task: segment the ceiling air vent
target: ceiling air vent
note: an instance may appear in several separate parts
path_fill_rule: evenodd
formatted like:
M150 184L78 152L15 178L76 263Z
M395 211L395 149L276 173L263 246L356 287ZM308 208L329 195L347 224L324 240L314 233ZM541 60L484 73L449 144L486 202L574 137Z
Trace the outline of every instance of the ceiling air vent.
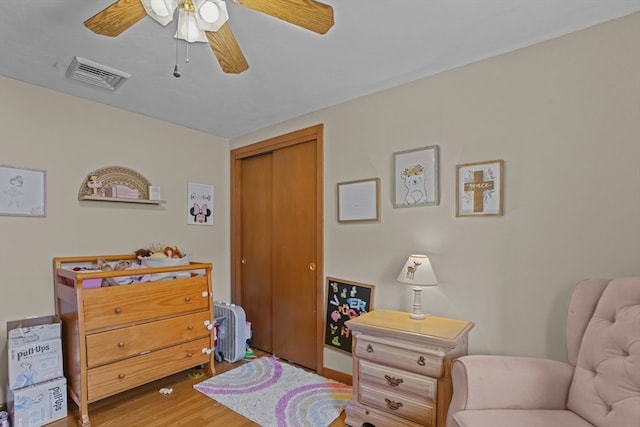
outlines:
M66 77L96 86L114 91L120 87L132 75L94 62L80 57L75 57L66 72Z

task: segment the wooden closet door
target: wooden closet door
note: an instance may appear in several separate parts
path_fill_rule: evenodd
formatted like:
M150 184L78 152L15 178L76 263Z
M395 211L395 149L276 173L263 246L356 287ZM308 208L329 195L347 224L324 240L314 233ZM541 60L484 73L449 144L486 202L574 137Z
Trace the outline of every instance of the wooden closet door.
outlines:
M318 303L316 290L317 272L317 231L316 227L317 201L316 142L306 142L273 151L272 236L272 326L273 354L309 368L316 369Z
M323 366L323 303L323 269L322 154L322 125L317 125L230 151L232 184L231 203L232 301L243 307L248 320L252 322L252 346L322 373Z
M271 333L272 329L271 303L272 293L271 269L272 195L272 154L266 154L242 160L241 177L241 226L242 268L241 285L242 305L248 320L252 322L252 337L251 342L253 346L271 353L273 352Z

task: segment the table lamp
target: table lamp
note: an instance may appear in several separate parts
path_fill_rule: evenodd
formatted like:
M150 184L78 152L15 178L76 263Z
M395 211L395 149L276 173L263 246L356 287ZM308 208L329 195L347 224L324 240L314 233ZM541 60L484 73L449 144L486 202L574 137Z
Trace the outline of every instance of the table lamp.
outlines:
M414 296L413 307L413 311L410 315L410 319L419 320L426 318L422 312L421 297L422 286L432 286L437 285L437 280L428 257L424 255L411 254L408 258L397 278L398 282L413 285Z

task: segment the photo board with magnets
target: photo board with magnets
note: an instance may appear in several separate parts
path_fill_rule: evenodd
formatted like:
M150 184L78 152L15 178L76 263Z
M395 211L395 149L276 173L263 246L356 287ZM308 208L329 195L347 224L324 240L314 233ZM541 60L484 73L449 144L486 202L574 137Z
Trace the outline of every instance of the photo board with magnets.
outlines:
M325 338L324 342L325 346L341 351L351 353L352 347L352 340L351 331L346 327L345 322L372 310L374 291L374 286L331 277L327 277L326 283L327 293L325 313Z

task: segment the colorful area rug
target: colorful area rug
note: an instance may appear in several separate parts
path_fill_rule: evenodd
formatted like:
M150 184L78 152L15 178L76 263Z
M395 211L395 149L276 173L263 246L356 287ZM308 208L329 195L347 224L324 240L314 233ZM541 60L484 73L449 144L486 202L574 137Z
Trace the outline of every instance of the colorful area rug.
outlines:
M281 362L274 358L262 357L211 378L193 386L199 391L227 407L264 427L326 427L338 417L351 397L351 387L325 378Z

